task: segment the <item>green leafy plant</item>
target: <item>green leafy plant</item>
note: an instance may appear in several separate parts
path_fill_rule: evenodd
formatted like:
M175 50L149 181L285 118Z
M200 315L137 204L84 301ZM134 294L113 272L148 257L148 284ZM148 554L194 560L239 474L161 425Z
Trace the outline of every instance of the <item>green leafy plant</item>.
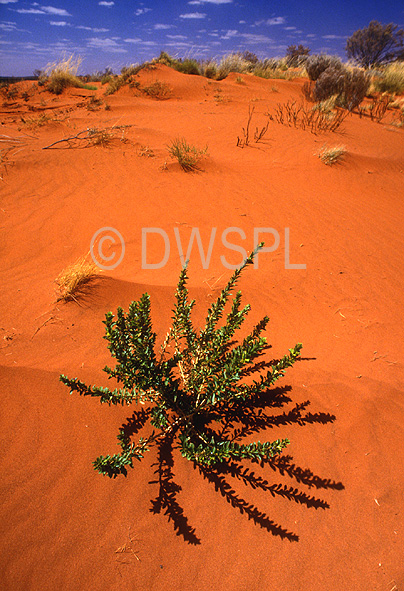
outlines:
M238 345L233 338L251 308L248 304L241 309L241 292L237 291L225 321L220 323L227 303L243 269L252 263L255 255L262 247L262 242L234 273L216 300L209 308L204 327L199 331L192 325L191 314L196 300L189 300L187 285L188 276L186 265L181 271L175 295L176 301L173 312L172 323L159 352L155 350L157 334L153 332L150 314L150 297L146 292L139 300L131 303L127 314L119 307L116 316L109 312L104 321L109 350L117 362L115 368L105 367L104 371L124 387L112 390L104 387L88 386L76 378L70 379L62 374L59 379L74 392L84 396L98 397L101 403L112 405L137 403L149 405L146 411L153 428L151 434L135 443L131 442L129 430L120 427L118 437L121 452L114 455L100 456L92 463L99 473L113 477L122 474L127 475L127 467L133 467L133 460L141 460L152 444L161 444L165 441L175 441L183 457L202 466L214 466L226 460L245 459L257 462L280 453L290 441L282 438L272 442L237 443L237 433L230 437L226 422L248 413L248 405L256 397L265 393L299 357L302 344L297 344L281 359L270 363L256 362L268 347L266 337L260 336L270 320L266 315ZM260 374L257 379L252 379L256 373Z
M189 172L200 170L200 161L203 156L207 154L207 146L203 149L199 149L187 143L187 141L183 138L175 138L167 148L171 157L177 160L184 171Z

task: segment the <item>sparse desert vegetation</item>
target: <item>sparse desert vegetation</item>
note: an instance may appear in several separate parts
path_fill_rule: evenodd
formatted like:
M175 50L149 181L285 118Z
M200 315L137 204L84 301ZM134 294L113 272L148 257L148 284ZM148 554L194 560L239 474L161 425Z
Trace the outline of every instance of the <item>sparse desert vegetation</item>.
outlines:
M85 293L85 289L99 276L100 270L91 258L87 255L79 258L72 264L67 266L58 276L55 280L58 292L57 301L61 301L65 302L72 301L78 302L79 298Z
M157 12L146 4L133 7L129 26L148 27L146 37L116 29L114 18L123 6L103 1L92 8L107 15L106 32L95 33L99 22L77 21L78 4L53 7L12 2L2 34L16 35L30 19L60 34L52 52L71 33L90 45L102 63L94 62L94 74L81 75L83 64L59 95L48 89L49 76L4 80L1 90L0 174L1 280L0 364L2 459L2 587L12 590L172 591L177 588L264 591L354 589L391 590L402 587L402 491L404 480L404 367L398 348L404 337L402 318L404 225L403 185L404 92L401 85L402 61L397 57L368 65L310 52L284 5L285 17L267 14L261 26L251 20L230 31L208 35L209 20L193 16L242 10L235 2L190 4L190 18L160 21L161 29L153 29ZM180 24L211 42L212 52L186 52L190 38L178 40ZM246 52L244 42L283 36L284 57L272 57L257 41ZM226 282L261 241L265 242L235 286ZM112 477L127 470L126 478L99 478L90 464L101 452L96 468ZM33 43L40 65L56 55ZM53 11L69 13L58 27L48 24ZM317 38L316 47L335 47L342 40ZM74 259L89 250L98 253L102 275L90 256ZM270 346L261 340L270 310ZM287 347L304 342L304 355L297 357ZM218 41L228 49L234 41L234 52L213 52ZM283 380L266 385L293 361ZM186 53L173 55L177 41ZM139 463L148 443L156 444ZM156 44L155 35L164 36L168 43ZM112 354L112 370L102 371ZM71 391L59 383L62 372ZM130 65L136 57L150 61Z
M186 172L192 172L199 171L202 158L207 155L207 147L200 149L188 143L185 138L175 138L167 147L168 151L171 157L177 160L181 167Z
M330 166L341 162L345 156L347 151L344 145L340 145L329 147L325 145L321 149L318 155L323 163Z

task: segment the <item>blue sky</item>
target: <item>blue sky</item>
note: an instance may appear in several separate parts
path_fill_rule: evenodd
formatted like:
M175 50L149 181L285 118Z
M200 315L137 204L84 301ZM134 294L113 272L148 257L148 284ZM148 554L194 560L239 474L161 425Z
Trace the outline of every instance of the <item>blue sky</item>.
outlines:
M393 22L404 28L404 4L396 0L272 0L146 0L142 2L126 0L46 0L38 2L23 0L0 0L0 75L29 75L61 57L65 53L80 56L83 60L79 73L90 73L110 67L117 72L125 65L142 62L156 56L163 50L180 57L219 58L228 52L249 50L261 57L283 57L289 45L302 43L311 48L312 53L325 52L345 57L344 47L347 39L355 30L365 27L374 19L384 23Z

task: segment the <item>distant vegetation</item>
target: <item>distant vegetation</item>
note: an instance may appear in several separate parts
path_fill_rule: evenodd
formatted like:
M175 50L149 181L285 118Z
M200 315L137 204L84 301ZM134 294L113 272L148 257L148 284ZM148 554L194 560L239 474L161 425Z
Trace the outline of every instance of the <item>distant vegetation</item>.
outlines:
M404 30L392 23L384 25L377 21L371 21L368 27L358 30L347 40L346 49L347 55L349 59L353 59L357 64L364 68L377 67L398 60L404 60Z
M245 85L249 79L245 76L241 78L240 74L268 79L290 79L307 76L310 80L304 84L302 90L306 100L317 103L332 101L333 106L350 110L357 109L366 97L373 97L378 93L400 94L404 92L404 31L393 24L384 25L372 20L368 26L357 31L347 39L346 48L347 56L357 67L343 63L339 57L323 54L311 54L310 48L301 44L288 46L284 58L260 58L251 51L229 53L220 59L175 58L163 50L158 57L147 62L125 66L118 76L108 67L91 75L79 76L77 72L82 58L64 56L60 61L50 64L43 70L36 70L34 73L39 85L56 94L61 94L68 86L94 90L98 88L85 83L97 82L105 86L105 95L113 94L125 85L160 101L172 97L172 90L167 84L158 80L148 86L141 87L137 74L142 70L152 70L162 64L184 74L201 76L218 81L225 79L230 73L237 73L236 82ZM11 85L19 79L0 79L1 92L6 100L14 100L18 93Z

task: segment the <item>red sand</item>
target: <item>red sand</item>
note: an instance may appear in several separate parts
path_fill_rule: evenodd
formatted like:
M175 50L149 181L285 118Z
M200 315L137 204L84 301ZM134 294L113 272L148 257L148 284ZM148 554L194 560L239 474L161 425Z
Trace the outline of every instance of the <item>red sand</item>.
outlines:
M235 145L246 123L249 100L255 107L252 128L265 124L264 112L289 99L299 100L302 81L263 80L242 75L245 84L238 84L236 74L216 83L163 68L139 74L140 84L161 79L173 88L173 98L159 102L128 88L106 98L101 88L95 93L112 107L92 112L84 107L93 91L71 90L56 98L29 85L30 99L17 98L2 107L1 148L13 147L1 167L1 309L0 334L2 414L1 437L1 577L3 590L171 591L176 589L251 591L391 590L404 588L402 491L404 486L403 389L404 198L404 131L391 126L350 115L339 132L316 134L272 122L263 142L241 149ZM274 412L284 417L251 438L265 440L287 437L292 441L277 468L244 463L245 479L230 472L211 482L175 451L172 472L171 504L156 514L150 511L159 494L155 449L125 477L114 480L99 476L90 465L97 455L117 452L116 433L132 409L108 407L73 395L58 381L60 372L98 385L107 383L101 367L112 362L102 338L104 313L150 292L155 330L163 337L168 327L180 265L173 229L177 227L185 245L193 227L199 228L206 250L212 227L218 228L210 268L203 270L195 244L190 266L191 294L198 299L195 320L202 322L206 308L230 274L219 261L222 254L229 262L240 263L240 254L224 248L220 235L229 226L242 229L247 239L231 234L227 239L251 251L254 228L274 228L281 236L278 250L260 255L259 269L246 271L240 284L244 302L253 304L245 330L267 313L271 318L268 334L276 358L297 342L303 342L303 360L288 371L280 386L289 385L291 402ZM124 237L127 249L122 263L93 284L80 305L55 303L54 278L69 264L88 252L93 234L105 225L115 227ZM41 148L87 128L126 125L127 144L115 141L111 146ZM171 254L165 267L158 270L142 269L141 228L160 227L170 236ZM178 135L209 152L200 174L186 174L169 157L166 145ZM315 155L324 144L344 144L348 152L344 163L328 168ZM30 129L21 119L38 118L44 112L66 119ZM152 263L162 257L162 238L149 236L147 258ZM285 227L290 229L290 264L305 264L307 269L285 269ZM138 156L141 145L153 151L155 157ZM292 409L309 400L298 419ZM253 488L254 476L267 484Z

